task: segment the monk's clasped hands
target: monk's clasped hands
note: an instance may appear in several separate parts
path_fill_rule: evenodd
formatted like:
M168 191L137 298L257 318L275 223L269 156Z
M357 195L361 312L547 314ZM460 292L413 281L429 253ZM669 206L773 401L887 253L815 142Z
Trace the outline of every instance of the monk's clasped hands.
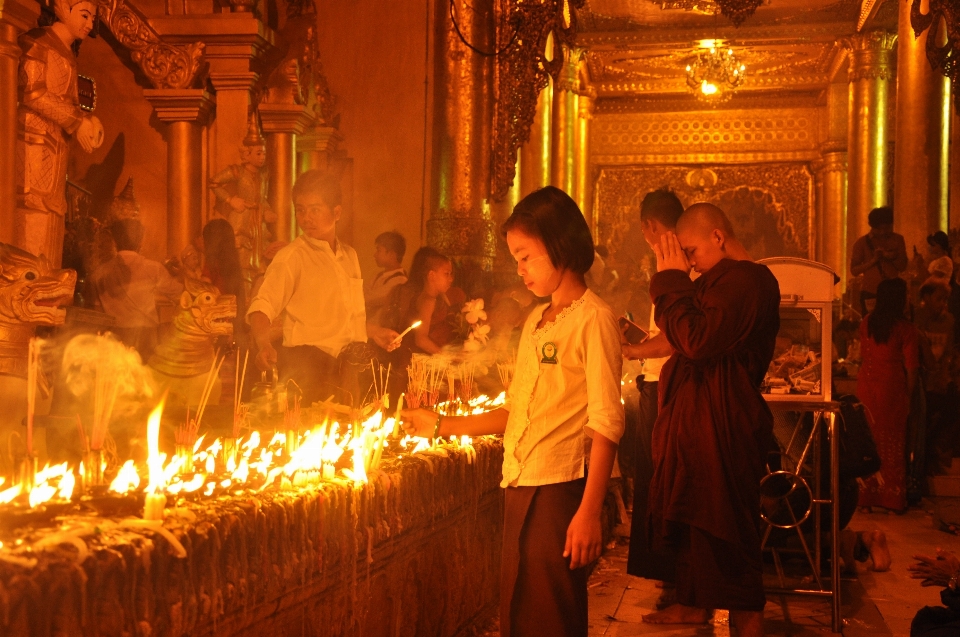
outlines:
M672 232L666 232L661 238L660 244L653 247L657 260L657 271L662 272L666 270L680 270L686 273L690 272L691 267L688 261L685 253L676 235Z

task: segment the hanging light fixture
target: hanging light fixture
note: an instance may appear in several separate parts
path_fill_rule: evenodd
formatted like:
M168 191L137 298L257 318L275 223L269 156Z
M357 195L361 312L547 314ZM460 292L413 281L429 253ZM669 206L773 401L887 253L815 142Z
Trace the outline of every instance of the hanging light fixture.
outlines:
M659 6L664 10L681 10L710 15L722 14L728 18L737 26L741 24L756 11L757 7L770 0L650 0L655 4Z
M696 59L686 66L686 78L688 86L698 99L713 103L728 101L735 90L742 84L746 68L736 57L732 48L721 49L715 40L703 40L700 44L702 48Z

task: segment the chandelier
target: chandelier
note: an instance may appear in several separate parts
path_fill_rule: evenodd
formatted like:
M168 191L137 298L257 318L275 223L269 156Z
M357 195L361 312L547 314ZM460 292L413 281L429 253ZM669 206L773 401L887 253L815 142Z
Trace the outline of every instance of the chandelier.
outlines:
M695 60L686 66L686 80L688 86L698 99L713 103L723 102L729 100L733 93L742 83L745 73L745 66L737 59L732 48L719 49L714 41L705 40L700 43L703 48Z
M682 10L711 15L723 14L733 22L735 26L738 26L755 12L758 7L770 0L650 0L655 4L659 6L664 10Z

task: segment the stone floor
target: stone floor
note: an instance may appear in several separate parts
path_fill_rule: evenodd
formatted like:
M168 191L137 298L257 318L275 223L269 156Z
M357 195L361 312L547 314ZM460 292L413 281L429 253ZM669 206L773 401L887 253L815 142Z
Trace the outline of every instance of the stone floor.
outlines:
M922 588L918 581L910 579L906 570L915 554L933 554L938 547L960 553L960 538L935 529L933 518L927 510L913 510L902 516L879 514L857 514L849 528L859 530L882 529L887 535L893 562L890 572L874 573L859 565L858 577L842 580L843 634L850 637L908 636L911 619L919 608L925 605L939 605L939 589ZM641 615L652 611L659 592L652 582L629 576L625 572L627 552L625 540L621 539L616 546L606 551L590 581L590 637L625 637L639 635L654 635L664 637L682 637L708 635L723 637L730 635L727 614L718 612L710 626L656 626L642 623ZM768 596L765 614L767 636L811 637L831 634L830 601L801 597Z

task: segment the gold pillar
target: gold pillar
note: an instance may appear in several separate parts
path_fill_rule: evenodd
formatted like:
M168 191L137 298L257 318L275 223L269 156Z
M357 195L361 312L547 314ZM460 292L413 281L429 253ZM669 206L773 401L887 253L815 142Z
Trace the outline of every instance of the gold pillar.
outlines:
M177 255L200 234L202 229L203 191L202 140L204 126L214 107L214 102L210 94L201 89L144 89L144 96L153 107L158 120L166 123L167 159L167 251L170 256Z
M850 36L845 43L851 54L849 76L848 207L847 242L848 254L853 242L869 231L867 216L873 208L889 204L890 167L887 146L891 136L889 104L894 81L893 48L897 39L896 34L876 31Z
M531 130L529 140L521 148L520 153L519 184L521 197L550 184L552 125L553 82L551 77L548 85L541 91L538 97L537 108Z
M910 20L911 0L899 0L899 26L897 58L896 131L894 196L895 230L904 236L909 251L912 245L923 251L926 236L935 230L948 230L949 111L949 80L939 71L931 68L926 52L927 38L936 36L937 24L916 38Z
M293 184L295 180L296 151L296 136L304 131L312 120L306 106L295 104L276 104L264 103L259 106L261 122L267 143L267 164L270 177L268 187L268 200L273 211L277 216L274 232L275 240L292 241L298 235L291 195Z
M951 109L950 125L949 164L949 227L954 228L960 226L960 118L955 109Z
M35 26L40 9L39 3L20 0L2 0L0 4L0 149L0 157L5 158L0 163L0 242L14 244L14 222L17 198L16 193L17 189L14 163L13 159L17 144L18 70L21 50L18 44L18 34Z
M492 267L496 252L495 230L488 201L490 178L490 126L492 110L492 59L479 54L464 45L451 20L451 11L457 16L457 25L465 40L483 51L495 48L492 3L471 3L466 0L453 0L453 6L446 2L436 3L435 38L433 161L431 196L431 217L427 222L427 243L454 259L464 268L461 272L469 286L478 275L477 268L488 270Z
M515 167L515 177L509 189L502 199L491 203L490 207L492 220L496 231L496 238L497 250L493 268L497 285L508 285L516 280L516 263L511 255L504 239L500 237L499 229L503 223L512 213L514 208L522 198L520 177L524 163L519 150Z
M820 198L820 215L818 249L818 259L833 269L840 277L841 292L845 289L848 269L847 244L847 152L843 149L827 146L821 149L822 161L818 164L817 176Z
M330 164L330 158L337 150L339 144L342 140L342 136L337 129L330 127L312 127L301 135L297 135L296 142L297 164L297 176L311 169L326 170Z
M572 197L576 197L576 145L578 134L578 112L579 66L584 50L579 47L569 47L563 46L562 51L564 62L553 96L551 166L551 184L563 190Z
M592 217L592 177L590 168L589 131L597 91L591 87L587 87L580 94L578 98L578 132L576 148L576 186L575 190L577 203L591 228L595 228Z

